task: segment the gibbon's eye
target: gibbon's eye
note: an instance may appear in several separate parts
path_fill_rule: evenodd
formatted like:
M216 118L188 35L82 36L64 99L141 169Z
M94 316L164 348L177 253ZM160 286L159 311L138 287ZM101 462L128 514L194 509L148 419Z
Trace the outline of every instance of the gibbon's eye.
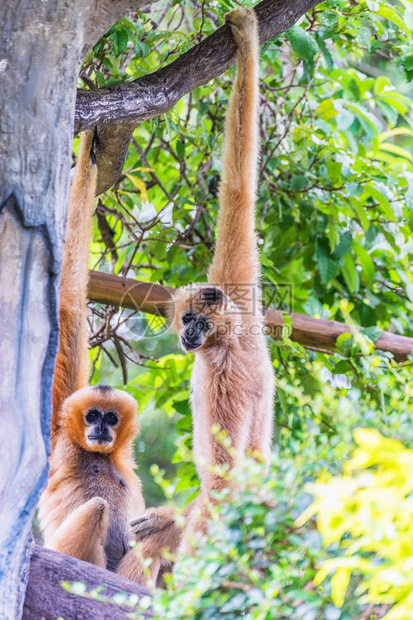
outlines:
M115 426L118 422L118 416L113 412L108 412L105 416L104 415L106 423L110 426Z
M85 419L88 424L92 424L96 422L99 418L101 414L100 413L99 411L95 409L91 409L87 414Z
M184 325L186 325L192 322L195 318L195 317L194 313L190 312L186 312L182 317L182 321Z

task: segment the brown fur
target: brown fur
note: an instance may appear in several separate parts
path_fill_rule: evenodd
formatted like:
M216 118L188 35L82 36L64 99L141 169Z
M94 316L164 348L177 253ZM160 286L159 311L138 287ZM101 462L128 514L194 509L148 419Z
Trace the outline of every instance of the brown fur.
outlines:
M238 8L228 14L227 18L238 46L237 73L226 117L222 178L220 190L220 210L215 255L208 274L208 284L191 285L179 290L174 298L173 322L184 350L192 350L187 346L185 317L189 312L207 324L194 351L195 359L191 382L191 401L193 420L193 447L201 484L201 494L189 507L186 534L205 529L211 492L227 485L221 477L211 473L211 466L220 465L230 466L248 450L259 453L268 460L272 438L274 385L273 368L264 333L264 321L261 304L259 257L255 232L255 200L257 185L257 168L259 155L257 118L259 45L256 16L252 9ZM215 424L227 432L231 440L233 450L227 451L210 431ZM189 549L186 542L181 549ZM152 537L148 533L148 545ZM151 518L156 528L156 519ZM144 522L146 514L139 521Z
M121 391L105 386L88 386L88 349L86 327L86 293L88 273L88 261L93 205L95 193L97 170L91 159L93 132L82 134L79 156L73 182L62 270L60 305L60 340L54 376L52 427L52 446L48 484L40 500L39 515L45 546L114 571L128 549L128 545L133 536L129 521L143 513L145 507L139 477L135 474L132 453L133 440L138 430L136 404L131 396ZM113 412L119 417L116 424L107 428L108 439L100 443L90 436L96 426L86 423L85 415L92 409L104 413Z
M191 513L186 530L188 534L204 528L202 517L207 517L206 504L212 490L220 489L226 483L210 471L211 466L228 464L230 466L248 450L259 451L266 460L269 456L272 437L274 385L273 368L266 341L259 280L259 259L255 230L255 199L257 187L258 141L257 111L258 101L258 73L259 45L256 16L252 9L238 8L228 14L228 20L238 46L237 71L226 119L217 242L213 261L208 274L209 292L205 293L205 285L185 288L177 293L175 300L174 325L181 339L185 335L184 314L189 311L208 317L211 327L203 335L201 345L194 351L195 359L191 382L191 398L194 439L193 447L201 483L201 493ZM228 433L234 450L227 451L210 431L215 424ZM218 289L214 296L211 292L214 286Z
M135 539L138 543L137 547L129 552L120 563L118 573L130 579L147 585L151 584L160 587L163 583L163 574L170 571L172 567L172 562L164 557L168 553L174 553L180 544L182 531L174 521L175 513L174 509L165 506L148 510L145 515L131 522L132 529ZM144 569L143 560L150 559L151 563L146 572Z
M59 417L64 401L77 390L88 385L89 358L86 325L86 320L89 247L91 238L92 220L97 174L97 166L93 165L90 157L93 140L93 130L82 135L76 169L72 184L62 268L60 295L60 339L54 374L52 422L51 428L52 446L59 428Z

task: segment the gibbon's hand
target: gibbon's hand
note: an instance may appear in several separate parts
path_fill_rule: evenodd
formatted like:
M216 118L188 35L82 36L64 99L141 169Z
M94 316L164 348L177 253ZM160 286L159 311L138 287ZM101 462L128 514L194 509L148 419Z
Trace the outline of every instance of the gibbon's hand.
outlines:
M226 23L230 26L231 31L238 46L241 51L249 46L250 43L255 42L256 38L257 18L255 12L251 9L243 7L239 7L226 14L225 19Z
M136 541L138 542L162 530L172 524L174 524L174 519L175 511L171 508L166 506L164 507L154 508L147 511L140 517L131 521L130 524L132 533Z

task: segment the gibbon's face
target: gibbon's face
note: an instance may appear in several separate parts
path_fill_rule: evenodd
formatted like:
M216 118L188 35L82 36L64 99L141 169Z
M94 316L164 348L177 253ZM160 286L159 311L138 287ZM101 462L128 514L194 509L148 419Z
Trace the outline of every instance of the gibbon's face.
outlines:
M86 423L85 435L86 443L91 446L97 446L112 447L113 445L116 434L116 427L119 426L119 417L115 410L103 411L93 406L85 415L85 425Z
M179 337L181 347L187 352L196 352L215 344L220 334L225 334L225 325L230 322L228 311L228 300L220 288L209 285L201 285L197 287L190 286L180 290L174 298L174 325Z
M62 423L69 438L74 441L87 451L95 452L110 453L132 442L138 430L136 401L126 393L107 386L90 386L77 391L64 402L62 413Z
M199 349L204 345L208 335L212 332L213 327L207 316L188 310L181 315L181 328L180 341L183 349L189 352Z

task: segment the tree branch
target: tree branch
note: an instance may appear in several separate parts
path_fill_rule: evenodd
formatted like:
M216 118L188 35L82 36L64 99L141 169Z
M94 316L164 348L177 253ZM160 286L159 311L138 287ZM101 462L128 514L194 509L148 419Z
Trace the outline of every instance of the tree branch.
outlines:
M65 581L70 583L81 582L85 584L88 594L92 590L101 586L100 596L110 600L115 594L124 593L128 595L151 596L150 591L146 588L106 570L93 565L41 547L33 545L30 563L29 580L27 588L22 620L55 620L60 617L69 620L93 620L97 618L101 620L126 620L130 618L131 608L126 606L76 595L62 588L61 582ZM147 618L152 616L152 612L148 611L141 616Z
M101 151L97 158L99 174L98 183L98 193L105 191L115 183L122 169L130 139L134 128L144 121L160 115L170 110L186 94L225 72L236 60L236 44L231 34L229 26L225 25L170 64L147 76L142 77L132 82L112 85L101 89L79 93L77 97L75 116L75 130L79 131L98 126ZM259 23L260 42L264 43L289 29L301 16L321 1L319 0L264 0L256 6ZM121 125L117 130L102 126ZM101 165L105 158L105 166Z
M91 271L88 292L88 298L92 301L131 309L162 316L167 316L168 305L172 302L173 289L155 284L147 283L100 272ZM306 347L329 351L335 351L337 338L344 333L350 333L349 327L343 323L315 318L296 313L290 313L293 327L290 338ZM392 353L396 361L405 361L413 352L413 339L384 331L375 343L375 347L379 350ZM271 335L277 339L281 338L285 325L283 314L270 307L266 312L266 322L271 331Z

